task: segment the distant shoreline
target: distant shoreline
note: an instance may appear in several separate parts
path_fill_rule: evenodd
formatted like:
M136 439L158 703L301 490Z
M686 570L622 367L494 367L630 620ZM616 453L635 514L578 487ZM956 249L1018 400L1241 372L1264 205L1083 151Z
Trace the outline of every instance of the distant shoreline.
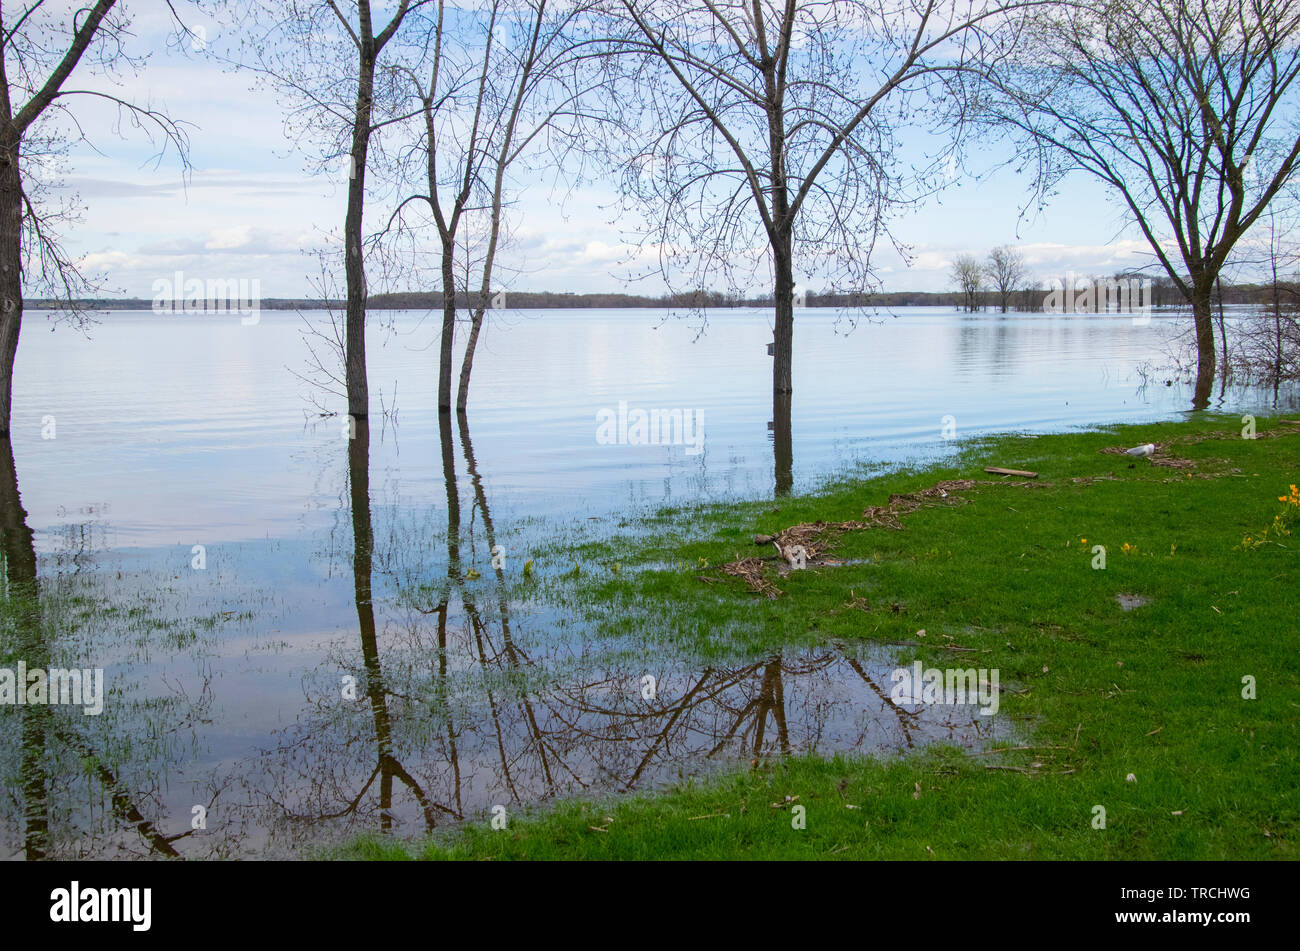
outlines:
M743 298L716 292L697 291L656 297L615 293L590 293L586 294L506 290L502 310L575 309L669 309L684 308L729 309L774 307L772 297ZM959 309L965 300L958 292L884 292L873 294L823 293L807 292L801 306L816 308L929 306ZM443 305L441 292L374 294L367 303L367 310L440 310ZM345 309L346 301L270 297L258 300L257 309L271 311ZM97 311L153 310L154 298L103 298L76 300L75 309ZM1222 287L1224 305L1255 304L1262 302L1268 289L1261 285L1246 283ZM1041 312L1047 289L1028 288L1012 292L1010 310L1021 313ZM1166 311L1187 306L1171 288L1156 288L1152 296L1153 309ZM69 310L68 302L48 299L24 300L24 309L47 311ZM982 290L980 297L983 312L1000 311L996 294ZM457 309L466 309L479 302L478 295L458 295ZM208 309L200 299L192 311L186 306L186 312L200 313ZM177 300L177 309L187 302ZM225 308L213 307L215 313Z
M634 295L597 293L591 294L567 294L543 292L509 292L506 307L492 309L657 309L687 307L734 309L775 306L770 298L738 299L712 294L698 296L645 297ZM949 293L903 292L875 295L867 299L850 301L847 295L807 295L805 307L873 306L958 306L957 295ZM378 294L367 302L367 310L440 310L443 306L441 293L426 294ZM259 303L261 310L319 310L331 308L344 309L347 301L339 300L262 298ZM152 298L79 299L78 308L92 310L151 310L155 306ZM25 300L23 308L33 310L67 310L67 301ZM467 309L473 301L466 299L457 301L457 309ZM204 311L203 301L199 301L195 312Z

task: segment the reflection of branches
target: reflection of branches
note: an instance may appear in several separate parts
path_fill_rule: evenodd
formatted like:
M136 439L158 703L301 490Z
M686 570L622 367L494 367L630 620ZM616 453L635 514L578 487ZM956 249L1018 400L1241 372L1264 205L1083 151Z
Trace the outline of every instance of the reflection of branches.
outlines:
M467 415L462 411L457 414L459 432L467 469L475 495L476 506L482 517L489 554L494 555L497 549L496 534L484 486L478 471L469 430ZM521 655L526 660L515 644L511 631L504 569L494 556L492 562L496 580L497 602L503 642L502 651L497 656L504 656L513 670L521 667ZM530 735L537 748L548 791L555 787L550 764L532 703L524 695L520 703ZM491 642L472 601L462 592L462 597L473 627L480 660L486 671L489 662L483 645ZM503 770L513 801L521 801L511 779L495 700L489 688L489 698L493 711L493 718ZM455 473L453 464L446 473L454 484ZM448 414L442 414L443 418L449 419Z
M906 740L908 749L914 747L910 727L918 715L918 711L909 711L895 704L892 708L898 716L898 721ZM878 696L883 704L888 702L888 698L884 692L866 673L855 658L846 657L848 664L865 684Z
M54 735L78 754L84 763L90 766L105 789L110 791L114 814L137 830L155 852L171 858L180 858L179 854L172 844L173 839L164 835L153 822L145 818L127 792L120 788L120 778L113 769L101 762L89 745L72 736L69 732L55 728Z
M33 667L44 666L50 654L42 636L36 557L32 530L28 527L18 488L16 470L10 441L6 436L0 461L0 537L4 554L7 607L13 615L21 653ZM50 713L44 706L24 706L21 715L21 783L23 791L24 837L27 859L44 859L48 846L49 829L45 764L45 747Z
M70 729L58 725L53 711L43 704L24 706L21 712L21 754L20 777L23 798L24 850L29 861L48 857L50 835L49 776L48 764L52 737L68 747L110 793L114 815L137 830L155 852L173 858L179 854L151 820L147 820L121 782L119 773L101 761L93 748ZM19 490L11 443L6 437L0 450L0 548L4 558L7 612L12 615L18 638L18 653L32 669L49 667L53 651L44 634L33 532L27 524Z
M656 698L646 701L640 692L640 672L586 651L571 655L567 644L551 639L534 644L534 661L526 664L491 646L495 625L480 612L463 615L466 625L457 632L449 609L448 630L438 638L448 667L461 673L439 682L430 707L421 706L417 680L402 690L417 706L392 720L393 745L426 788L444 790L435 799L455 801L459 810L469 811L504 801L531 803L578 792L645 787L699 769L712 760L735 761L757 756L824 750L866 752L904 750L940 736L968 743L985 733L983 718L939 706L912 712L892 703L878 685L888 667L846 652L828 649L789 656L779 653L738 665L714 664L699 670L670 664L659 672ZM422 649L407 658L389 651L388 677L430 677ZM314 788L323 787L336 766L329 755L316 755L307 767L322 774ZM345 757L352 740L322 725L321 738ZM320 809L320 818L355 814L357 801L349 793L336 809ZM457 729L448 735L441 719L460 709ZM420 734L421 725L440 720L434 734ZM462 787L462 775L487 782ZM452 765L448 754L453 740L459 761Z
M673 727L684 710L689 707L693 699L705 684L712 672L711 668L706 668L696 685L687 694L673 712L662 730L658 733L652 746L648 749L632 775L626 782L626 786L630 788L639 780L642 773L651 760L658 747L665 742Z
M655 695L646 700L641 690L644 660L619 660L620 645L571 636L547 625L540 636L529 629L533 616L510 603L506 571L494 563L493 578L476 585L471 567L484 565L473 533L464 534L450 414L438 414L448 517L446 547L420 547L430 533L423 527L393 534L388 558L432 551L434 560L391 572L397 594L384 607L404 612L405 643L385 642L375 620L367 475L362 469L368 433L361 420L351 452L355 583L370 710L358 718L355 705L332 703L337 657L323 663L317 717L300 723L298 736L266 754L265 767L273 778L260 799L278 819L347 823L374 817L364 804L377 800L380 830L388 831L405 816L393 803L392 779L408 786L416 802L409 812L430 827L437 812L461 817L500 802L529 804L577 793L645 788L715 763L817 750L868 752L909 749L925 738L945 737L965 742L984 734L987 720L940 707L914 713L893 704L878 684L894 664L833 649L796 653L778 651L757 659L697 666L689 657L657 660ZM467 419L460 417L459 433L473 493L472 512L480 514L489 552L497 549L497 529L469 436ZM283 792L310 802L309 807L279 803ZM377 743L379 760L355 753Z

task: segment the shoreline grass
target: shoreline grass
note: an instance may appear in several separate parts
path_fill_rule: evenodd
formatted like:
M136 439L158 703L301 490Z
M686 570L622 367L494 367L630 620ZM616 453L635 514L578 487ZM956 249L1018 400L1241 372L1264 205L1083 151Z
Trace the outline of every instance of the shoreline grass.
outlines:
M333 858L520 859L819 858L1255 859L1296 857L1300 660L1296 652L1300 537L1275 530L1260 545L1243 547L1287 509L1279 500L1300 477L1300 426L1260 417L1257 439L1243 439L1241 417L1208 415L1181 422L1132 425L1035 437L1011 435L974 440L938 466L843 480L806 496L672 510L649 517L623 535L580 547L570 555L589 569L548 583L548 596L582 613L601 630L696 654L844 642L917 644L900 651L900 666L998 668L1005 686L1000 713L1025 724L1003 753L935 747L887 761L841 755L770 761L664 792L556 804L513 815L506 831L495 831L484 816L419 841L363 838L325 853ZM770 561L761 569L780 594L768 598L718 569L727 562L769 553L752 540L802 523L860 521L864 509L952 478L994 481L985 464L1039 471L1034 487L984 483L901 515L895 528L874 526L835 535L828 556L840 562L779 575ZM1170 467L1100 450L1158 442ZM805 829L795 828L793 804L804 806ZM1095 567L1098 544L1105 547L1105 569ZM1242 696L1253 677L1255 700Z

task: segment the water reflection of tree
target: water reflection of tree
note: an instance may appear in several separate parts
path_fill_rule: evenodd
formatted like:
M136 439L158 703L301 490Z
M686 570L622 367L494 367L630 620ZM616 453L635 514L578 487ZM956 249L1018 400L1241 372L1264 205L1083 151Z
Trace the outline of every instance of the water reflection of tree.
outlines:
M32 530L28 527L18 488L16 467L10 442L5 437L0 454L0 532L3 536L8 619L15 634L15 658L25 660L30 667L48 667L49 654L44 640L40 612L36 557ZM21 719L20 739L21 749L20 782L23 802L24 852L28 859L45 858L48 848L49 826L46 785L45 750L49 730L50 710L41 706L24 706L18 713ZM24 689L26 685L16 685L16 689Z
M424 583L388 601L382 631L376 621L372 584L374 534L369 512L366 435L361 423L349 452L354 535L354 575L368 715L357 716L358 704L337 703L337 670L349 668L346 652L329 660L305 685L316 701L316 714L295 725L262 763L266 820L291 825L340 819L345 827L390 830L401 820L432 828L438 813L462 818L497 804L526 805L570 794L627 790L672 781L709 765L806 750L904 750L927 738L965 739L988 731L978 717L934 718L890 704L878 672L850 651L831 648L795 654L779 651L748 661L697 666L688 659L666 662L621 659L617 646L561 632L538 610L525 610L523 634L511 603L511 571L491 558L499 538L464 416L457 423L471 497L469 527L465 526L449 414L443 414L440 431L448 517L444 564L409 573ZM410 790L416 808L403 810L392 794L394 777ZM392 544L408 551L420 549L420 531L392 535ZM642 693L644 674L656 676L656 692L649 700Z
M355 809L377 777L380 781L379 810L381 829L388 832L392 824L393 781L395 777L408 787L420 805L428 829L434 828L434 807L416 779L409 774L393 751L391 722L375 623L372 586L372 566L374 539L369 492L369 425L365 419L356 420L356 432L349 441L349 478L353 535L353 569L355 600L366 679L365 689L373 719L377 764L361 791L344 809L340 815Z
M155 856L178 857L173 841L181 836L168 836L140 810L140 798L123 779L121 767L113 766L95 742L83 736L76 720L84 715L78 708L71 713L45 705L24 705L2 713L20 719L18 784L21 797L22 854L31 861L51 857L57 852L52 829L55 825L62 834L75 833L77 818L66 794L57 804L50 793L55 789L66 792L89 774L109 797L113 817L122 828L135 830ZM0 546L4 560L4 614L13 636L11 649L2 652L16 661L23 660L28 670L60 666L52 641L52 626L43 615L34 536L21 500L12 446L6 437L0 440ZM84 840L75 846L84 851Z

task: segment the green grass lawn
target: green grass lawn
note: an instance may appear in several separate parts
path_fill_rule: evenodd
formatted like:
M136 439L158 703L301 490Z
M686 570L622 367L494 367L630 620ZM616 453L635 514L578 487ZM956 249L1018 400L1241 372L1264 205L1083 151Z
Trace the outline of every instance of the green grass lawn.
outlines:
M1297 563L1300 535L1272 531L1255 547L1241 545L1291 508L1278 501L1300 478L1300 426L1260 418L1257 439L1242 439L1239 417L1210 418L1041 437L1008 436L974 442L943 467L843 480L809 496L662 512L618 537L568 553L584 569L575 577L533 582L605 631L700 655L830 642L916 642L899 650L900 666L997 668L1003 687L1000 714L1018 724L1005 752L935 748L892 759L798 757L687 784L666 793L562 804L513 818L505 831L491 830L486 816L417 843L366 838L332 854L349 858L945 858L1230 859L1295 857L1300 713ZM830 538L829 558L850 562L778 574L773 560L762 564L763 578L780 593L769 598L719 568L728 561L775 553L752 540L802 523L862 521L864 508L956 478L988 481L898 516L899 528L869 526ZM1101 452L1102 448L1173 441L1159 456L1186 461L1173 467ZM1039 471L1035 483L986 475L985 464ZM1124 611L1120 594L1145 598L1144 605ZM1105 546L1105 568L1094 568L1096 545ZM1254 678L1255 699L1243 698L1246 677Z

